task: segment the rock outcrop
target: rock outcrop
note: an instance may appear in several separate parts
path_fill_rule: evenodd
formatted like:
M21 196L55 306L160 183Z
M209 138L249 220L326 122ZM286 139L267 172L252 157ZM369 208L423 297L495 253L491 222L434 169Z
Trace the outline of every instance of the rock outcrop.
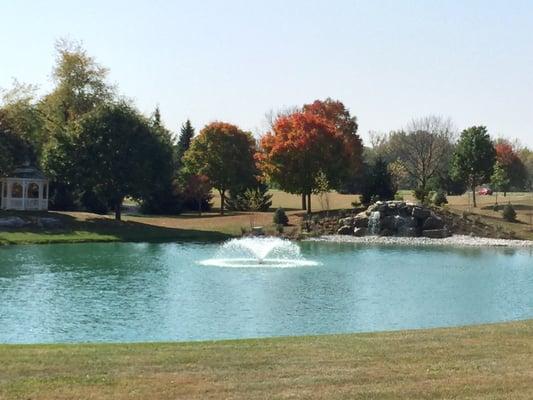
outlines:
M420 236L432 238L443 238L450 235L445 222L442 218L429 208L411 203L400 201L388 201L386 202L377 202L364 211L353 217L344 218L339 220L337 233L343 235L363 236L369 234L375 234L381 236L394 236L415 237Z

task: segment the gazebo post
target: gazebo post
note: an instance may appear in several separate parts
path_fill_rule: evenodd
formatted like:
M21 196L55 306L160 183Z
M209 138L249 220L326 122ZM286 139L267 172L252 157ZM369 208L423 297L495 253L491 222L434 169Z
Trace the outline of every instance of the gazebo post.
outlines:
M42 210L43 194L43 183L44 182L40 181L38 183L39 190L38 191L38 210Z
M22 181L22 210L25 210L26 208L26 197L27 183L23 178Z
M8 181L6 182L7 186L7 195L6 204L6 208L11 208L11 203L12 187L13 183L10 181Z

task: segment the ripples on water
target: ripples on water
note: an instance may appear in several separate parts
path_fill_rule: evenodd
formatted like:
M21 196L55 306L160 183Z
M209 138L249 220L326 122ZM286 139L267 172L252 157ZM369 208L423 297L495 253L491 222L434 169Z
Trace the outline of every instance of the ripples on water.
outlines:
M299 243L302 258L319 265L293 268L212 268L199 265L197 261L217 258L219 245L179 244L144 244L119 243L27 246L0 248L0 343L191 340L333 333L459 325L529 318L533 318L533 258L530 250L500 249L472 249L360 246L351 244L317 243Z

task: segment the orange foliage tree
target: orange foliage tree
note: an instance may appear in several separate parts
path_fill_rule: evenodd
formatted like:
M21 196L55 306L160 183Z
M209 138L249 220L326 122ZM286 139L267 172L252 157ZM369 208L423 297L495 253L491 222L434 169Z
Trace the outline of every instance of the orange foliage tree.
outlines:
M503 168L509 178L509 184L503 188L505 197L507 191L512 187L516 189L523 190L527 184L528 176L526 168L511 144L505 140L500 140L495 144L496 155L496 159Z
M281 189L293 194L301 194L307 196L307 211L311 213L311 194L317 190L317 178L322 175L326 177L330 186L335 188L346 175L350 162L350 150L345 144L344 138L338 134L336 127L330 120L309 111L299 111L286 116L279 117L275 122L271 131L262 137L260 145L261 149L258 155L263 171L271 180L279 185Z
M250 187L257 183L256 174L255 156L256 148L255 142L251 134L243 131L234 125L222 122L214 122L204 127L198 136L193 139L189 148L185 153L183 160L186 170L195 175L205 175L213 187L220 193L220 214L224 214L227 191L235 188Z

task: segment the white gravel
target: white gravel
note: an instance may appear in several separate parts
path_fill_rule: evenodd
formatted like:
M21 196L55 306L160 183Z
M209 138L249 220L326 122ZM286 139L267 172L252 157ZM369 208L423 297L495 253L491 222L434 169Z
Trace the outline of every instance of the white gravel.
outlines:
M418 237L386 237L372 236L358 237L342 235L326 235L316 238L311 238L310 241L318 241L344 243L377 244L404 245L456 246L457 247L501 247L524 248L533 247L533 241L523 240L512 240L487 238L458 235L451 236L447 238L437 239Z

